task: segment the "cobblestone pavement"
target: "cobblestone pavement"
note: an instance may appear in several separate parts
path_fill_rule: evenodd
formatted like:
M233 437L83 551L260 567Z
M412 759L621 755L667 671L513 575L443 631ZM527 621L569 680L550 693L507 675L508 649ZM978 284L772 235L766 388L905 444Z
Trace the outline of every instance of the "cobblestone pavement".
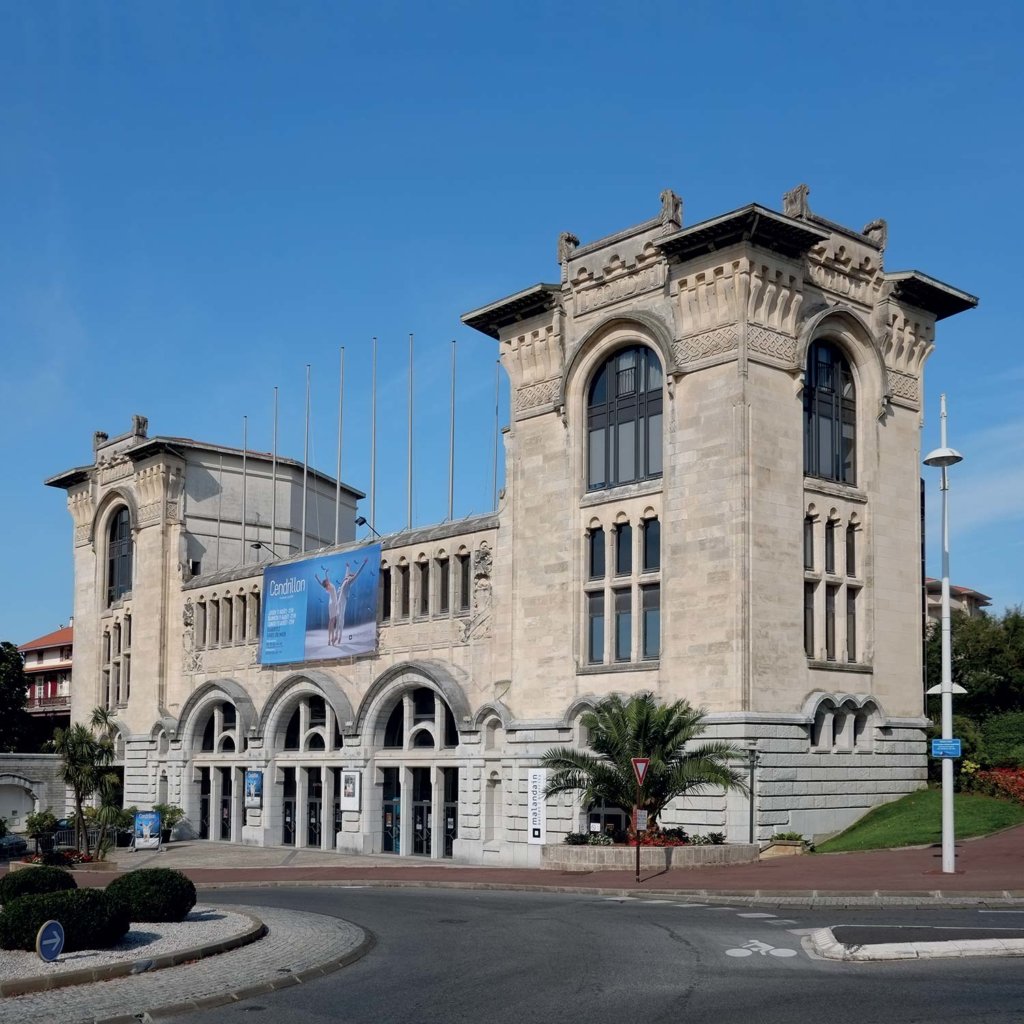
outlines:
M241 999L266 990L267 985L279 989L306 979L303 972L316 976L324 972L318 968L361 955L372 941L361 928L333 917L271 908L231 907L254 914L267 924L270 934L254 944L195 963L111 981L71 987L38 994L4 998L0 1003L0 1024L25 1024L30 1021L58 1021L63 1024L145 1020L144 1013L173 1007L179 1012L217 1005L234 991Z

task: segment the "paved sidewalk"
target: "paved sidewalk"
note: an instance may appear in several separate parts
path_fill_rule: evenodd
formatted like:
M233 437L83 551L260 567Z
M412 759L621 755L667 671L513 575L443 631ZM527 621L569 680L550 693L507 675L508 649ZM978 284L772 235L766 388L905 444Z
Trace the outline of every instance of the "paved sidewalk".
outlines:
M843 854L784 857L755 864L642 872L641 890L757 897L831 898L844 897L1024 899L1024 825L993 836L957 842L957 874L941 873L941 850L935 847ZM620 870L572 872L521 868L458 865L451 862L392 856L356 857L305 849L245 847L227 843L195 841L169 844L162 853L135 854L118 850L117 863L121 869L160 865L182 869L199 885L230 883L351 882L390 884L472 885L491 888L520 887L568 890L586 889L637 890L633 872Z
M254 914L266 923L270 933L254 944L194 963L104 982L74 986L30 995L5 997L0 1003L0 1024L25 1024L30 1021L58 1021L62 1024L134 1022L150 1011L153 1017L224 1004L317 977L370 949L371 941L360 928L335 918L300 912L267 908L233 907Z

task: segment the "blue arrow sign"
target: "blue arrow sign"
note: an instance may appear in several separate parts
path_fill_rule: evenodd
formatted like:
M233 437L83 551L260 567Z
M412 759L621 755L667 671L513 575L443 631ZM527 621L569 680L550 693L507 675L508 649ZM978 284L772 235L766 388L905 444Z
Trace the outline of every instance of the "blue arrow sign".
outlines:
M36 944L36 950L41 959L47 962L55 961L60 955L63 949L65 941L65 933L61 924L55 920L49 920L42 925L37 935Z
M957 738L952 739L932 739L931 744L931 756L937 758L959 758L962 756L961 751L961 740Z

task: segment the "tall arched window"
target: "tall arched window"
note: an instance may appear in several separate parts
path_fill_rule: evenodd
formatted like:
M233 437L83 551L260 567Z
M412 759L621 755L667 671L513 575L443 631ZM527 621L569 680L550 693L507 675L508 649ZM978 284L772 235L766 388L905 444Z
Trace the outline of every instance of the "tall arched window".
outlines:
M132 545L130 516L127 507L121 507L112 519L108 534L107 565L107 606L118 600L125 594L131 591L132 577Z
M826 341L815 341L809 349L804 388L804 456L805 474L851 484L856 483L856 406L854 381L849 362L835 345Z
M619 350L602 363L592 378L587 395L587 490L594 490L638 480L660 477L662 473L662 438L663 376L661 364L654 352L642 345Z

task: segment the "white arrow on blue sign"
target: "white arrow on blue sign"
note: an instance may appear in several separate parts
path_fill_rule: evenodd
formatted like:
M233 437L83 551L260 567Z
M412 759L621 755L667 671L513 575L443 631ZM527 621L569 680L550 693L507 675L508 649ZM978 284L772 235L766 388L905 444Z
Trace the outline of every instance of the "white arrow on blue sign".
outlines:
M65 941L65 934L62 926L57 920L49 920L42 925L37 934L36 950L41 959L47 962L56 961L63 949Z

